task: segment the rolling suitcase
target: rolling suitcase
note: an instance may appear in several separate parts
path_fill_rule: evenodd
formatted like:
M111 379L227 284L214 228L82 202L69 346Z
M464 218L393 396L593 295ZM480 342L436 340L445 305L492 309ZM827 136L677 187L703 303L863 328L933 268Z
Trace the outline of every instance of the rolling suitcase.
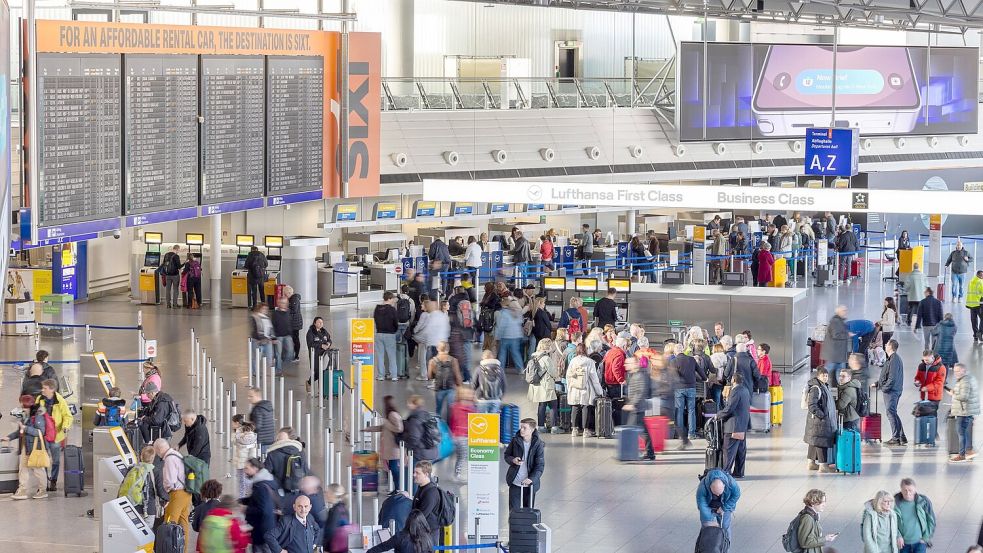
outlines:
M64 449L63 471L64 473L64 496L75 495L80 498L85 495L84 487L85 471L81 448L74 445L67 445Z
M510 443L514 436L519 432L520 418L520 414L518 406L511 404L503 404L501 408L500 419L500 442L505 444Z
M763 392L761 393L754 393L751 395L750 418L750 430L757 432L769 432L771 429L771 416L770 412L771 406L771 397L769 392Z
M0 494L14 493L18 487L19 479L19 453L14 447L0 447Z
M697 435L704 438L704 429L706 424L718 411L718 407L715 401L711 399L703 400L698 406L697 414Z
M724 468L724 459L725 451L723 445L723 422L716 418L707 421L704 431L708 443L705 454L705 470L704 475L708 471L715 468Z
M531 486L520 488L520 495L524 498L527 488L531 494L530 507L521 507L510 511L508 520L509 528L509 545L508 549L510 553L539 553L537 530L533 526L541 523L541 512L535 508L535 493Z
M949 455L955 455L959 453L960 447L960 443L958 433L958 426L956 417L948 416L946 420L947 432L947 449ZM967 430L972 437L973 424L971 422Z
M557 425L563 433L570 433L572 430L572 409L567 400L567 393L558 393L558 418L559 420Z
M810 368L815 369L824 364L823 360L821 357L822 341L811 340L810 344Z
M850 264L850 273L851 277L858 277L858 278L863 276L863 266L860 259L853 259Z
M183 527L181 525L165 521L164 523L159 526L155 532L154 549L154 553L185 553L185 536Z
M860 429L861 437L865 442L882 441L882 421L881 414L877 413L878 393L875 389L870 395L872 396L874 407L872 411L866 416L861 418L860 423Z
M782 426L784 401L783 400L784 392L781 385L769 386L769 393L771 397L770 408L770 414L771 424L774 426Z
M128 421L124 427L124 431L129 441L135 452L139 453L143 446L141 433L137 421Z
M837 469L842 472L850 474L860 474L861 470L861 436L859 432L855 430L841 428L837 434L836 447L836 455L835 460Z
M699 532L695 548L695 553L727 553L730 548L730 540L725 530L718 526L703 526Z
M642 428L635 426L622 426L617 428L618 442L618 455L617 460L623 462L637 461L639 458L639 443L643 440L642 435Z
M825 287L830 279L829 271L829 267L817 267L815 271L816 278L815 279L815 287Z
M598 438L612 438L614 434L613 412L613 408L611 399L606 397L598 397L595 401L595 433Z
M335 369L327 368L322 370L322 374L320 379L322 384L322 393L325 398L330 392L334 397L338 397L340 392L344 385L344 372L340 369ZM333 377L330 381L326 375L330 371ZM329 386L331 386L332 390L329 390Z
M669 432L669 418L658 416L646 416L644 420L646 428L652 442L654 452L661 452L665 450L665 441ZM639 436L639 450L644 450L644 436Z
M936 445L937 423L937 416L932 415L915 417L915 435L914 446L922 445L934 447Z

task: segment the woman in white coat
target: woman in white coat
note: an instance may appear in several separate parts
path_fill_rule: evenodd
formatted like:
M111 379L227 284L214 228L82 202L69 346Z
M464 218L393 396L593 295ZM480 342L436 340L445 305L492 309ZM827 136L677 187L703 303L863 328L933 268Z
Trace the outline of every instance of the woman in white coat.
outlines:
M587 348L582 344L577 344L574 356L567 367L567 400L571 408L572 436L579 436L582 430L584 438L593 437L594 421L595 416L594 403L595 399L604 393L600 383L596 364L588 355ZM599 351L602 347L600 341L595 341L591 343L592 351Z
M559 423L558 397L556 390L556 384L560 378L559 371L551 355L554 348L553 339L545 338L538 343L535 353L531 356L526 368L525 378L529 385L527 396L528 400L538 404L538 425L540 432L546 432L546 411L547 405L552 412L552 423L551 433L556 434L560 432ZM538 378L533 378L534 373Z

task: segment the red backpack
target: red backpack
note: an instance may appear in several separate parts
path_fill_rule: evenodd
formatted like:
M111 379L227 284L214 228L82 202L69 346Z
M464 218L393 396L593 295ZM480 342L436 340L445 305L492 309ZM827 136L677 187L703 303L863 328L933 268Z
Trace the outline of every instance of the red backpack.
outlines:
M57 436L57 432L55 423L51 415L44 411L43 416L45 425L43 437L45 441L50 443L55 442Z
M471 303L466 300L462 300L457 305L457 315L458 321L461 327L467 329L473 328L474 322Z
M568 336L582 332L580 314L578 310L574 309L573 310L576 314L575 316L571 316L570 311L566 312L569 318L567 329Z

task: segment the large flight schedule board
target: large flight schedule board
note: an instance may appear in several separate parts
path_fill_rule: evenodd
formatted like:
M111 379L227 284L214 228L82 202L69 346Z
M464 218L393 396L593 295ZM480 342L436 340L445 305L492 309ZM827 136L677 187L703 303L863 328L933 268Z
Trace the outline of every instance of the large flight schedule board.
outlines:
M264 194L265 168L265 61L263 57L231 56L201 56L202 79L201 101L203 117L201 159L202 166L201 203L205 205L261 198Z
M320 58L270 57L268 61L267 92L267 133L268 170L267 193L273 195L314 190L320 190L322 186L323 156L323 63Z
M197 206L198 200L198 56L161 56L127 55L124 60L125 104L125 146L126 154L125 177L126 215Z
M121 210L121 105L120 56L38 54L38 145L40 157L38 208L37 222L39 226L49 226L119 217Z

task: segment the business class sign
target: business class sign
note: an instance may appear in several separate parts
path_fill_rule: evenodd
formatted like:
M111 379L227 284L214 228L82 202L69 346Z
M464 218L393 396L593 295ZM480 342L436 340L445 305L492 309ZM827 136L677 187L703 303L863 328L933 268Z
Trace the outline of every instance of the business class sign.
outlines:
M617 183L581 183L510 181L485 181L424 179L423 184L423 199L433 201L460 201L561 204L574 203L584 206L601 206L635 208L661 207L666 208L779 210L795 210L845 212L915 213L943 213L951 215L974 215L979 213L979 193L957 191L834 189L674 185Z

